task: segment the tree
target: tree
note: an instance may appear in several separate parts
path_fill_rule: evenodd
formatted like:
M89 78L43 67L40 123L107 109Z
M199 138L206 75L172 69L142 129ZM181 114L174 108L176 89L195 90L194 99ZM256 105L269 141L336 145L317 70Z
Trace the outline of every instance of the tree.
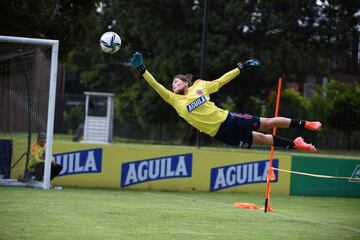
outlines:
M302 96L296 91L291 88L285 88L281 93L281 98L279 108L279 116L298 119L308 119L310 106L309 101ZM294 138L294 136L302 136L307 138L310 133L306 133L301 129L295 128L293 129L288 129L285 131L278 129L280 135L290 138ZM273 92L269 97L266 107L266 117L274 117L275 106L276 98L276 92Z
M344 84L340 84L343 91L336 92L335 96L332 100L330 104L328 119L331 126L338 130L342 131L347 141L348 150L351 150L353 133L360 130L360 121L359 123L360 115L360 87L357 85L353 86Z
M0 1L0 13L1 17L0 26L0 31L2 35L6 35L24 37L47 38L60 40L60 56L63 61L72 49L85 48L83 43L95 22L95 4L97 0L36 0L12 0L10 1Z
M281 93L281 99L280 103L279 110L281 116L293 118L299 116L297 117L301 117L305 119L308 117L308 111L310 106L308 100L301 96L299 92L296 91L291 88L285 88ZM274 91L269 97L268 104L267 102L266 109L266 116L269 117L273 117L274 115L276 97L276 93Z

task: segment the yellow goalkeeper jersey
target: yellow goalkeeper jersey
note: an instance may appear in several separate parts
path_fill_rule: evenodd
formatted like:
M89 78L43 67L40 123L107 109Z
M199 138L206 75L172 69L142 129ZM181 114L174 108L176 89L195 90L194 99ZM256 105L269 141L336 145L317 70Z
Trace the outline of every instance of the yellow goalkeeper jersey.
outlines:
M185 95L176 94L166 88L157 82L153 76L147 71L143 74L144 78L165 101L174 107L178 114L183 118L191 125L197 129L211 136L215 136L222 123L227 119L228 111L217 107L214 103L210 101L210 94L216 92L224 85L240 74L240 70L238 68L228 72L218 79L212 81L196 80L192 86L188 88L188 93Z
M40 162L44 162L44 156L45 146L46 145L42 146L36 142L31 145L31 156L29 162L29 168L30 170L34 170L34 168L33 168L35 164Z

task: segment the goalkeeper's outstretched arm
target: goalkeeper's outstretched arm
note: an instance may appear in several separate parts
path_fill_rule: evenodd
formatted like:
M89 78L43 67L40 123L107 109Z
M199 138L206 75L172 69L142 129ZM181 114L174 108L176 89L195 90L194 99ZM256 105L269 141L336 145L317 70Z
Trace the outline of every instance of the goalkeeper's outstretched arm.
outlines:
M143 76L145 79L154 90L167 102L169 102L172 92L165 88L163 85L159 84L151 74L151 73L146 70Z
M218 79L214 81L217 81L219 85L218 87L220 88L232 80L242 72L256 67L260 65L260 61L259 61L256 59L250 59L243 63L241 63L241 62L237 64L237 68L234 69L226 73Z
M138 69L138 70L149 84L166 102L169 102L172 92L167 89L162 85L156 81L149 71L147 71L146 67L145 67L141 53L137 52L132 56L131 63L134 67Z

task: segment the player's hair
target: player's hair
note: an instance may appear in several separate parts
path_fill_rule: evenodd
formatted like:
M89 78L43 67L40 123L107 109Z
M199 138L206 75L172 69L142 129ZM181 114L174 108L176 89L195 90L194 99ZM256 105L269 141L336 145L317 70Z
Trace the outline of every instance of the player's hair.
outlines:
M46 133L44 132L39 132L37 136L37 140L38 139L41 137L46 137Z
M188 82L188 86L190 87L193 83L192 80L193 76L192 74L188 74L182 75L184 74L179 74L175 76L174 77L173 79L179 78L180 79L184 82Z

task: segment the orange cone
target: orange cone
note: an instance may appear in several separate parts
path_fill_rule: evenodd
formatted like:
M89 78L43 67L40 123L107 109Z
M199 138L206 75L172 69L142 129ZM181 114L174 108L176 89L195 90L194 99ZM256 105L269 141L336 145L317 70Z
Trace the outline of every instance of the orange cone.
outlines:
M242 208L256 210L258 209L256 204L251 203L237 202L239 203L234 203L233 207L236 208Z

